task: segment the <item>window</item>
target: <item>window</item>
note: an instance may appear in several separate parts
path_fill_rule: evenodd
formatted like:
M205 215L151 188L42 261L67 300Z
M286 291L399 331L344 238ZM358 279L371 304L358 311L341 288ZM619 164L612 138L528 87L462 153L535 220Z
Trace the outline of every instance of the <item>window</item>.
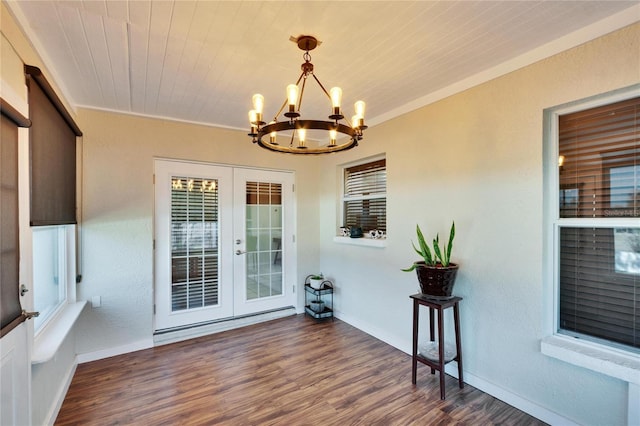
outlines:
M57 226L33 227L33 266L34 309L41 314L33 320L36 333L67 303L68 295L72 294L75 275L73 246L75 242L74 225L61 225Z
M640 352L640 115L640 97L621 99L619 94L618 99L597 105L575 104L568 108L551 112L557 128L554 136L558 161L555 167L555 183L551 186L558 207L553 208L552 232L554 237L555 287L558 296L556 328L559 333L635 352Z
M376 160L344 168L343 211L343 227L360 227L364 233L374 229L386 232L386 158Z
M75 298L75 258L76 242L75 237L76 211L76 138L83 135L40 70L36 67L25 65L25 73L28 90L29 113L32 125L29 131L30 207L30 221L33 239L33 287L34 309L40 313L33 323L37 334L66 304L68 300Z

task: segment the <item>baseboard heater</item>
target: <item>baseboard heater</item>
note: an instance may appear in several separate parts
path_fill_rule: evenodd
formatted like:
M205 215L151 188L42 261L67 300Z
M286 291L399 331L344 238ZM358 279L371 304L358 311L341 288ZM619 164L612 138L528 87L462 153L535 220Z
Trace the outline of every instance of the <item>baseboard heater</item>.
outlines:
M217 333L254 324L297 314L295 308L291 306L284 308L257 313L192 324L184 326L169 328L155 331L153 337L154 345L157 346Z

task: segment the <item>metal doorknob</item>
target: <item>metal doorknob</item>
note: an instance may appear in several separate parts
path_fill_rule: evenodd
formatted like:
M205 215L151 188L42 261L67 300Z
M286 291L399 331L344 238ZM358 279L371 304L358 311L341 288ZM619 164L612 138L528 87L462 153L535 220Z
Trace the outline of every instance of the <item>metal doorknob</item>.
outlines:
M238 255L245 254L246 252L247 251L240 250L236 250L235 254Z

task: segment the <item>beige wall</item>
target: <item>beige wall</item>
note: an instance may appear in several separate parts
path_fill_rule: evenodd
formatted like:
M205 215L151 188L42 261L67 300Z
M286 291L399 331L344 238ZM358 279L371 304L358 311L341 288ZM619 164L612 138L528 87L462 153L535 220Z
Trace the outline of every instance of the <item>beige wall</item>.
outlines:
M336 308L339 316L409 352L411 339L411 307L409 295L418 292L416 276L399 271L417 259L410 245L417 222L428 235L446 235L453 219L457 230L453 259L462 265L454 292L465 299L461 302L462 333L466 378L488 389L490 385L583 424L625 424L627 410L627 388L626 383L546 357L540 353L540 339L552 331L543 327L551 321L545 317L549 295L544 289L549 288L542 275L543 265L543 109L598 94L640 82L640 24L636 24L369 129L361 146L345 158L327 157L323 159L323 185L320 196L320 269L337 280ZM386 152L388 177L388 247L381 249L335 244L330 238L338 224L333 203L338 194L335 168L342 162L379 152Z
M296 171L297 189L298 282L309 272L322 271L337 282L336 308L340 317L406 351L410 346L411 307L408 296L418 291L415 275L399 271L415 260L410 243L417 222L429 233L445 233L454 219L458 230L453 258L462 265L455 292L463 297L461 311L466 380L486 386L489 391L517 397L532 410L543 409L584 424L624 424L627 407L626 383L543 356L539 351L540 339L548 333L542 251L542 109L640 82L640 27L639 23L369 129L358 149L324 157L304 158L268 153L252 145L244 132L89 110L78 110L77 121L84 133L82 159L83 226L82 239L82 282L78 287L79 299L102 296L102 308L84 310L76 336L78 354L129 347L150 340L152 332L153 265L153 158L164 157ZM332 242L337 229L338 164L386 152L388 173L388 244L385 249L342 245ZM21 60L40 67L53 80L2 4L2 33ZM67 366L42 366L34 371L34 388L49 389L35 382L58 376ZM52 397L34 393L42 413L49 411ZM2 81L16 81L18 71L7 72L3 60ZM63 353L68 355L70 343L65 342Z
M154 190L152 182L154 159L159 157L294 171L296 182L297 218L298 277L291 283L302 282L305 276L318 268L318 235L316 225L318 221L318 162L311 158L270 153L252 144L245 132L82 109L78 115L79 124L83 131L83 171L82 266L83 282L78 287L80 299L90 300L92 296L102 296L101 308L86 310L79 325L78 353L85 353L150 341L153 331L153 204Z

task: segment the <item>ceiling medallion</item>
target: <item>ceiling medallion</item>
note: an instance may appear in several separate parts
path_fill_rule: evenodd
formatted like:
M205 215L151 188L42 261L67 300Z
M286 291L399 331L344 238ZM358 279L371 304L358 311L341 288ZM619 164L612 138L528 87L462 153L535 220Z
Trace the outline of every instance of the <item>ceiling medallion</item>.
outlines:
M286 89L287 97L280 109L268 124L263 119L264 96L257 94L253 95L253 108L249 113L249 118L251 129L249 135L253 142L268 150L279 152L298 154L320 154L336 152L350 149L358 145L358 141L362 140L363 132L367 127L364 123L365 102L361 101L354 103L355 113L350 123L342 114L341 107L342 90L338 87L333 87L328 92L313 72L314 68L309 52L318 46L319 42L315 37L304 35L295 39L299 48L304 51L303 58L305 62L301 66L302 72L296 83L288 85ZM306 82L310 75L330 100L332 108L327 120L320 120L302 119L300 110ZM315 147L307 146L306 138L308 130L319 130L328 132L328 144ZM291 133L288 145L279 145L278 140L278 132L286 132ZM348 136L343 143L338 143L338 133ZM279 116L288 105L287 110L279 122ZM299 140L294 144L295 135Z

